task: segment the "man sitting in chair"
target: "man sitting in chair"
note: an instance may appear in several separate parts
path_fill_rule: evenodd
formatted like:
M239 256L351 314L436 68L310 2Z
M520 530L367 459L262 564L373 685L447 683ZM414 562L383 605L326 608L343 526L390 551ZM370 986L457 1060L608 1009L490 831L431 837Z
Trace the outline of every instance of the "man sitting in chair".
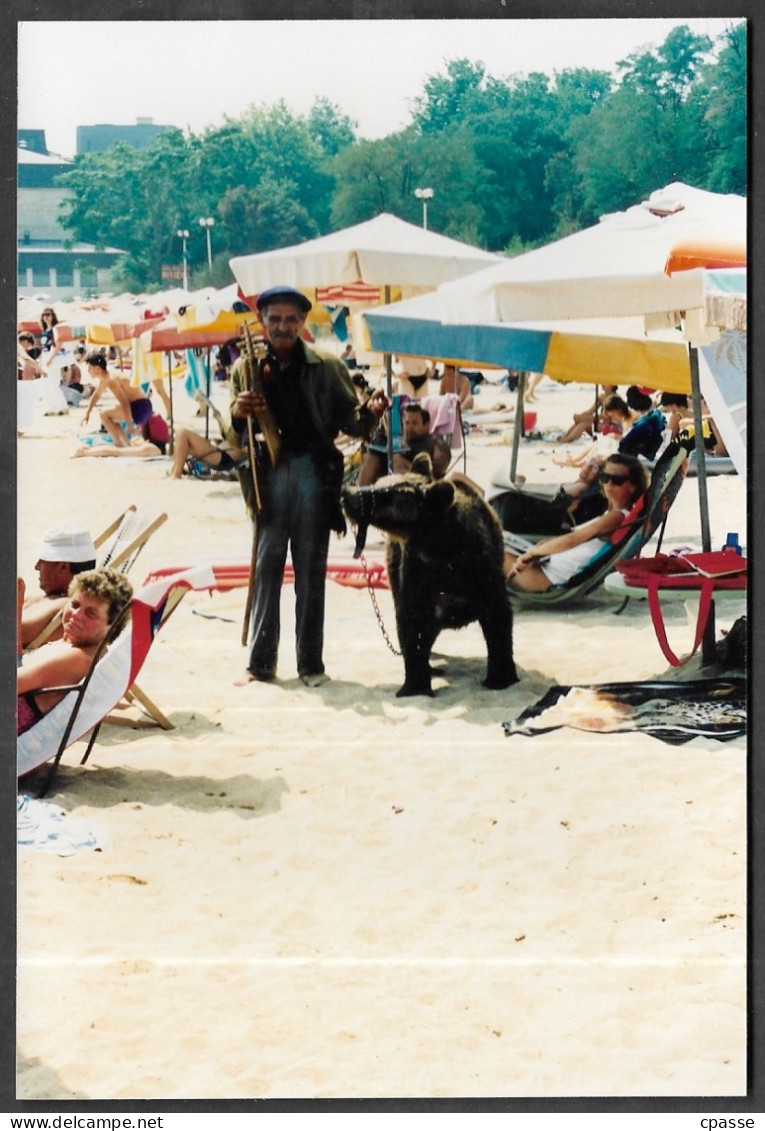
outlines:
M444 439L431 435L429 431L430 413L418 402L408 402L403 407L404 448L393 453L391 469L393 473L402 474L410 470L415 456L424 451L431 456L434 478L442 478L447 472L451 457L450 445ZM370 486L387 472L387 455L385 451L370 447L365 456L359 473L358 486Z
M96 549L90 534L84 526L70 522L54 525L45 533L35 566L39 576L40 594L26 598L21 609L21 621L20 640L22 648L28 647L65 605L70 585L74 577L82 572L94 569L96 562ZM59 627L50 639L60 639L62 634Z
M23 656L17 674L17 736L28 730L63 698L64 692L58 689L79 683L88 672L96 652L112 628L117 617L130 602L133 590L125 575L109 567L77 574L71 583L69 594L63 609L61 639L47 643ZM19 634L24 585L20 578L18 584L19 610Z

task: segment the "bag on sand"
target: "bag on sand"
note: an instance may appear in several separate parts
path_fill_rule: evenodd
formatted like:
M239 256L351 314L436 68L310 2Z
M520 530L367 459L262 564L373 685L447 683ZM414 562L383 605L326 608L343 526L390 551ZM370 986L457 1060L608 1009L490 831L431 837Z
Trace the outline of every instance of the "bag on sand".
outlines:
M143 433L144 439L156 444L164 455L165 450L170 438L169 428L167 422L160 414L152 413L143 426Z
M658 642L665 657L673 666L680 666L690 660L701 644L708 621L715 589L747 589L747 562L745 558L729 551L714 551L709 553L659 554L649 558L633 558L617 563L616 568L623 576L627 585L646 589L649 607ZM660 601L659 592L661 588L672 588L698 592L699 604L693 649L684 660L680 660L669 646Z

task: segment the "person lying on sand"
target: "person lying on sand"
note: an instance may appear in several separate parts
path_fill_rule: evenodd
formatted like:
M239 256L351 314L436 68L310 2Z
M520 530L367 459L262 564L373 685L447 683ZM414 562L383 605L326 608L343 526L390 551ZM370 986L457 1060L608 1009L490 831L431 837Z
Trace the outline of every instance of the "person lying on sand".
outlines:
M157 457L163 455L159 447L147 440L139 439L133 439L128 446L116 446L110 443L88 445L84 444L77 448L70 458L78 458L86 456L101 457Z

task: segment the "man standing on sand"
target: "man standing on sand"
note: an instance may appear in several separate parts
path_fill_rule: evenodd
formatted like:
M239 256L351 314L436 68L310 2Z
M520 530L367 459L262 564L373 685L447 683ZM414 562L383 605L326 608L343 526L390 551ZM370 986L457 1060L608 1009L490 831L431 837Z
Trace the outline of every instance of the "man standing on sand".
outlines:
M41 591L39 595L24 598L21 614L20 644L24 649L43 631L54 617L67 603L70 583L75 575L96 568L96 550L89 531L83 526L69 522L62 522L51 528L45 533L35 566L38 573ZM60 629L50 638L56 640L62 635Z
M340 431L352 436L368 436L389 404L382 390L374 392L364 404L360 404L346 366L336 358L319 355L302 340L302 330L312 303L300 292L288 286L276 286L258 295L257 309L269 350L262 367L263 397L245 388L244 358L237 361L232 372L230 442L237 447L244 447L246 421L268 407L280 431L281 443L276 465L258 464L261 511L255 515L257 547L249 637L248 680L269 681L275 679L280 632L280 595L287 552L290 548L295 576L297 674L307 686L316 687L327 681L323 659L323 639L326 572L330 529L338 529L342 458L334 442Z

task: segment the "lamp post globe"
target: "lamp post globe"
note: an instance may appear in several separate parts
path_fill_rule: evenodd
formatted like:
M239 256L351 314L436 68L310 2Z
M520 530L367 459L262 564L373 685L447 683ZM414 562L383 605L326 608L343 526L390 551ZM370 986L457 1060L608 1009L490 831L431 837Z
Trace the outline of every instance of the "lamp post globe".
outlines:
M207 249L208 267L211 271L212 267L211 236L211 229L215 223L214 217L203 217L199 219L199 224L205 229L206 235Z
M430 187L419 187L414 190L414 195L421 200L423 209L423 229L428 230L427 214L428 202L434 197L434 190Z
M177 235L182 241L183 278L183 286L184 290L188 290L188 271L187 248L187 241L190 234L187 229L177 229Z

